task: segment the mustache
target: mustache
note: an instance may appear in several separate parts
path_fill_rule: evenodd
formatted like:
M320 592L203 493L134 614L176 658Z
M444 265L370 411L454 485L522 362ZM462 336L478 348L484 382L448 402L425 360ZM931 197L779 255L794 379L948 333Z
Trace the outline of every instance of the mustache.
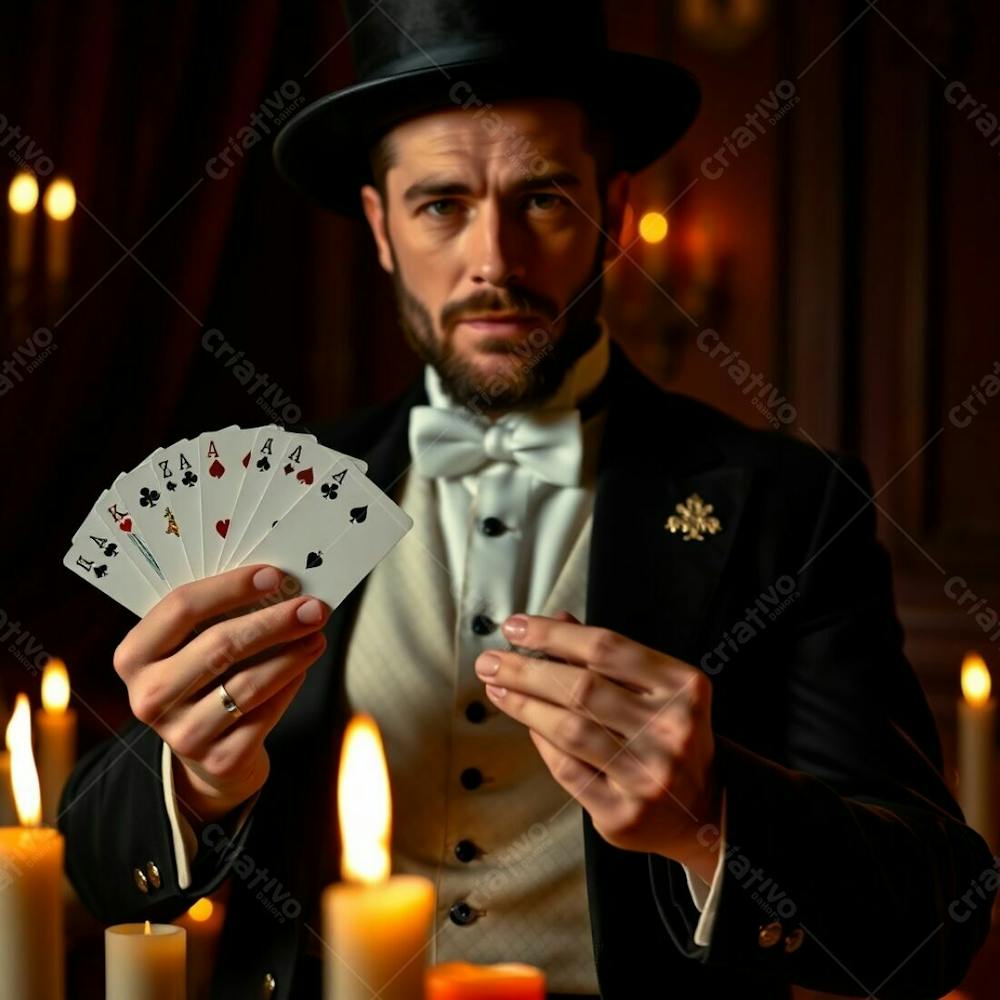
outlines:
M489 313L509 313L526 316L530 315L551 321L558 315L558 307L550 298L526 289L508 289L505 294L495 291L486 291L474 294L462 300L449 304L442 308L441 317L441 329L448 330L468 315L477 315Z

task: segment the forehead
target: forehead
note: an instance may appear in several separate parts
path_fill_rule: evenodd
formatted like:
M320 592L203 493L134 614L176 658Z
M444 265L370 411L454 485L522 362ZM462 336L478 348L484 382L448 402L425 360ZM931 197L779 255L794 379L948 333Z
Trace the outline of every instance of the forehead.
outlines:
M572 101L556 98L532 98L498 103L489 108L472 107L447 109L410 119L393 129L391 138L394 149L393 164L408 173L414 170L495 166L515 173L544 172L553 166L578 167L591 156L586 146L586 119L582 107Z

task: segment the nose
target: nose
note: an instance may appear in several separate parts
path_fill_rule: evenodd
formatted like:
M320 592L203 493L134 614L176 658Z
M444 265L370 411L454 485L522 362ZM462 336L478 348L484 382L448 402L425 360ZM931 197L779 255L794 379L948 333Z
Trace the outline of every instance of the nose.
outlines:
M485 206L477 213L471 235L470 278L479 287L486 285L502 287L521 281L525 275L525 268L510 221L504 219L501 207L494 203Z

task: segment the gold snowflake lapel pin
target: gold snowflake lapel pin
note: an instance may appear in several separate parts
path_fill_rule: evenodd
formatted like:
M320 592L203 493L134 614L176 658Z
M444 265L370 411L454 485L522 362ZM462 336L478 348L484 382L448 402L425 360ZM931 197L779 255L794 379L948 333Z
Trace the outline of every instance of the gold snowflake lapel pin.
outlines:
M696 492L690 496L682 503L678 503L675 508L676 514L670 515L663 526L672 533L682 532L684 542L692 540L703 541L706 534L715 534L721 530L721 525L718 519L712 515L714 508L712 504L706 504Z

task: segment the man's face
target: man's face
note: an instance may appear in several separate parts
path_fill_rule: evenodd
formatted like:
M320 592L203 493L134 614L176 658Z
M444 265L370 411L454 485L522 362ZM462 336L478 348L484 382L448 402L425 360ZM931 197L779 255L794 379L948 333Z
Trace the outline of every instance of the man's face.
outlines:
M588 148L583 109L567 100L537 98L497 104L490 112L450 109L408 120L391 131L394 158L385 178L385 204L375 187L362 188L363 205L377 243L381 265L392 275L406 337L423 360L435 366L449 395L457 402L489 411L531 406L554 393L569 366L591 345L601 289L600 275L607 242L600 228L616 238L625 192L624 173L608 184L607 206L601 202L594 153Z

